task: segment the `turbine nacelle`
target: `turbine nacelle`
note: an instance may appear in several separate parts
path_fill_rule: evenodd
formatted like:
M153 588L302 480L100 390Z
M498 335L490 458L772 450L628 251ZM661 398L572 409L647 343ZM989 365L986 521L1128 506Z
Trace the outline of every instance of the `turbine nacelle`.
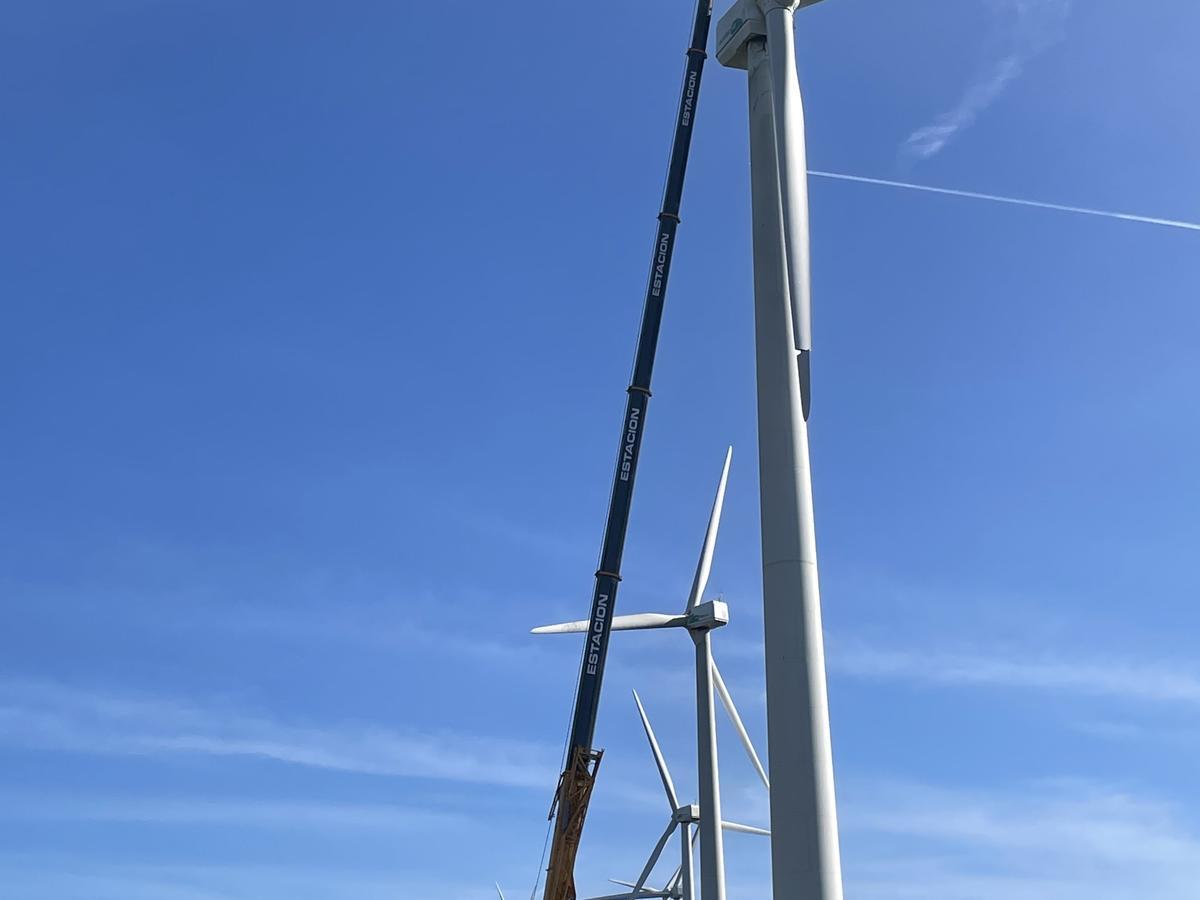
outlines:
M790 12L817 3L821 0L737 0L718 22L716 40L718 60L726 67L748 69L746 45L751 39L767 37L765 14L775 8Z
M685 626L690 631L708 631L729 624L729 614L728 605L719 599L698 604L693 608L686 618Z

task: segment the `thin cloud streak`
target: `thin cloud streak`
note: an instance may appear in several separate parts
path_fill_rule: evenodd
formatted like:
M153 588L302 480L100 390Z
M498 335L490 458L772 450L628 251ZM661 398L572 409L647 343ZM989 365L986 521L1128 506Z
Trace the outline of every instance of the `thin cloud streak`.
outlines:
M1050 210L1167 227L1192 231L1200 231L1200 223L1154 217L1059 204L970 191L944 188L906 182L818 170L808 170L811 176L829 179L910 190Z
M916 130L906 140L903 148L906 155L921 160L927 159L937 154L962 130L970 126L1004 91L1008 84L1020 74L1024 60L1020 54L1012 54L998 62L988 74L969 86L959 103L954 109L941 115L934 123Z
M94 754L119 755L194 754L225 757L246 757L338 771L544 789L557 771L558 748L517 740L470 735L395 729L362 723L315 727L170 700L103 693L41 682L0 682L0 744Z
M466 900L495 900L490 878L473 878L468 874L453 871L438 878L425 878L397 866L382 868L352 868L306 864L297 865L216 863L210 864L127 864L81 859L76 855L12 855L0 856L0 896L59 900L277 900L324 900L331 897L352 897L356 900L390 900L413 897L451 897Z
M1133 897L1152 897L1156 900L1192 900L1200 875L1200 834L1182 806L1131 791L1128 787L1077 779L1043 779L987 788L965 788L894 779L850 778L839 786L839 817L846 846L854 847L847 864L847 894L866 900L1081 900L1126 900ZM740 817L753 821L768 814L768 801L761 791L746 790L730 794Z
M956 655L904 650L889 650L860 645L840 648L830 654L831 667L841 673L857 677L879 679L903 679L914 682L950 686L984 686L1041 690L1136 701L1200 706L1200 673L1164 666L1111 661L1091 662L960 654Z
M326 833L335 830L374 831L387 832L424 830L432 827L462 830L474 820L456 813L387 804L323 803L255 800L192 799L65 796L0 795L0 820L12 822L93 822L131 824L205 826L296 830L314 829Z
M1128 789L1074 780L1027 783L1001 790L971 791L906 783L850 784L844 804L843 826L859 842L879 843L879 850L850 880L863 900L960 900L996 900L1015 896L1030 900L1122 900L1133 897L1180 900L1194 896L1194 885L1200 882L1200 837L1175 806L1131 793ZM905 842L900 854L893 849L897 838Z
M1021 74L1027 62L1063 38L1064 25L1070 10L1070 0L992 0L991 4L999 15L1009 19L1010 23L999 35L1002 51L998 59L984 63L976 76L968 85L956 105L940 115L930 124L917 129L904 142L900 151L911 161L921 161L935 156L962 131L969 127L1004 93L1006 88Z

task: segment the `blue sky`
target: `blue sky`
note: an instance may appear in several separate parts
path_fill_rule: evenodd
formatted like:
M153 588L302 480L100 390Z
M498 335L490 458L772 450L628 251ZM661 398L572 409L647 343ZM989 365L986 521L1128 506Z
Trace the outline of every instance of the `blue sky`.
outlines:
M528 896L536 870L575 677L576 642L528 636L528 627L586 610L690 14L688 2L505 6L45 0L10 4L0 24L4 266L0 268L3 497L0 510L0 895L28 900L291 900L453 897ZM1194 232L818 179L812 186L816 351L812 432L847 896L860 900L1183 900L1200 884L1200 710L1197 425L1200 239ZM1198 6L1185 1L927 0L903 4L834 0L800 15L798 42L813 168L1189 221L1200 220ZM717 655L759 744L763 745L745 79L714 65L707 71L625 568L621 610L673 610L683 603L725 444L736 446L726 516L711 585L732 607ZM598 741L608 749L580 866L585 891L634 873L663 825L664 808L628 690L641 690L683 795L692 795L688 652L676 634L622 636L614 642ZM726 803L733 817L765 823L765 802L730 733L721 735ZM761 840L730 837L733 896L762 896L768 854Z

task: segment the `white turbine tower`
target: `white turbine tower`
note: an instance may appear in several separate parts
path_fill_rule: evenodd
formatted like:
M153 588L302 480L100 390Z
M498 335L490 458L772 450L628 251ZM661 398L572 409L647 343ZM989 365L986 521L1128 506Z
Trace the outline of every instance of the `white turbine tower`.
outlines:
M727 452L689 596L682 614L649 613L615 616L611 623L611 631L640 630L679 627L687 629L695 644L695 658L699 792L700 878L702 900L725 900L724 858L716 731L714 712L716 695L720 696L765 783L766 775L712 660L711 631L728 623L728 607L722 600L701 602L709 577L724 500L732 454L731 446ZM533 628L535 634L579 633L588 630L588 620ZM661 842L659 853L673 830L681 822L673 822ZM660 773L665 772L660 753L655 749L656 762L660 763ZM656 748L648 723L643 720L652 744ZM672 787L667 795L674 802ZM636 893L630 896L651 896L644 893Z
M807 423L811 403L810 361L811 347L808 212L803 113L794 49L794 11L818 0L738 0L718 23L717 56L723 65L748 71L761 516L768 741L770 767L773 895L778 900L842 900L842 887L817 566Z

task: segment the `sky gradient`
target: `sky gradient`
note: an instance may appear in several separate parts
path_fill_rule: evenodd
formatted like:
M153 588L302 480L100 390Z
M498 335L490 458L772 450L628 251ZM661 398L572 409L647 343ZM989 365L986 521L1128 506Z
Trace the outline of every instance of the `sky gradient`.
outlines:
M381 900L528 896L536 875L576 675L578 640L528 635L530 626L586 615L688 27L689 2L503 6L46 0L11 4L0 21L4 265L0 267L0 896L37 900ZM1184 229L819 178L812 182L814 301L813 459L847 898L862 900L1193 900L1200 875L1198 604L1200 234ZM1198 5L1056 0L830 0L799 14L797 40L813 169L1191 223L1200 221ZM684 603L725 446L736 448L711 587L732 609L714 650L760 748L764 747L745 81L714 62L706 69L618 610L675 612ZM629 691L640 690L683 798L694 798L690 652L679 633L616 636L597 736L607 752L580 861L583 891L636 875L667 815ZM730 728L720 736L727 815L764 825L766 802ZM729 836L730 896L764 897L769 853L761 838Z

